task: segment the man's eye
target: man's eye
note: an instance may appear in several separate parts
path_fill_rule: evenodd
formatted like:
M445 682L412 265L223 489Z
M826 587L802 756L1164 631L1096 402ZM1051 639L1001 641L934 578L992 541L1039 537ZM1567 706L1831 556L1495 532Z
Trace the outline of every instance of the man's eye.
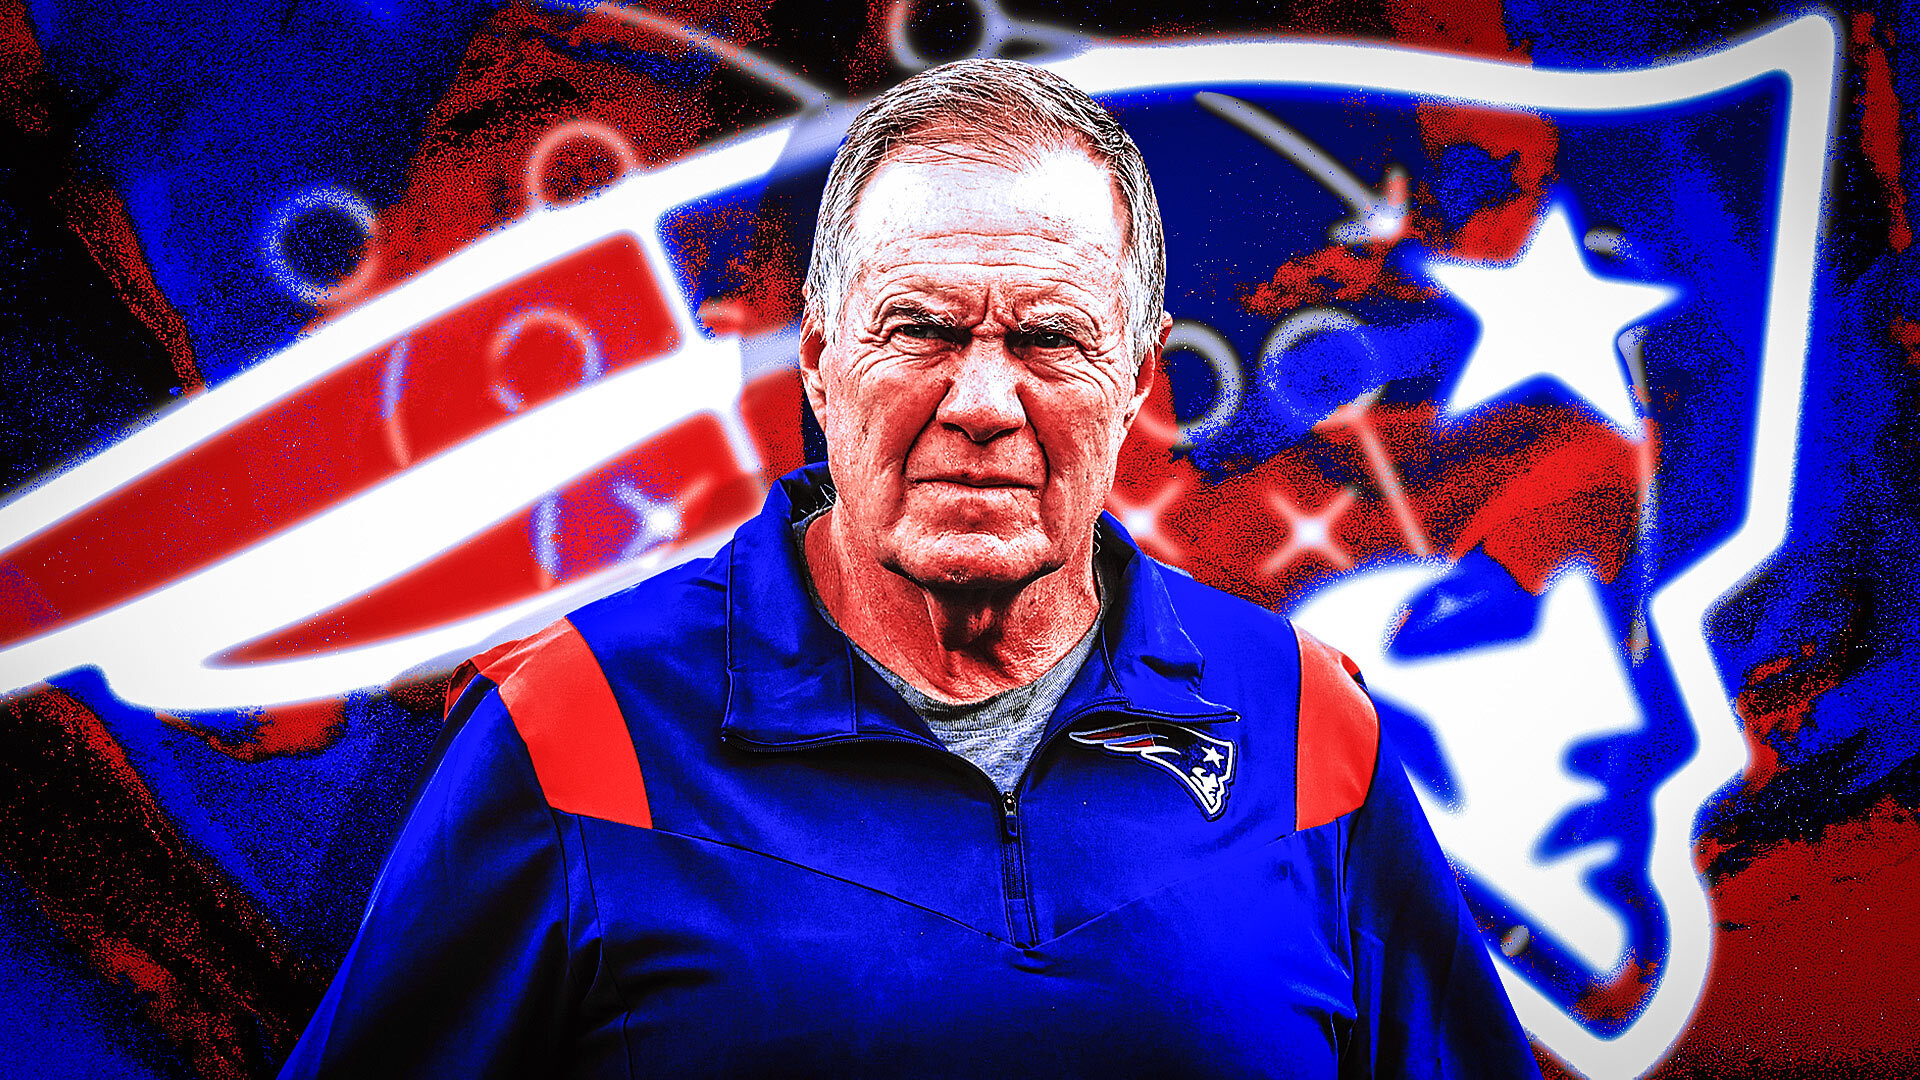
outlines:
M903 336L911 339L932 341L945 339L949 332L947 328L934 324L909 324L897 325L892 332L897 336Z
M1065 333L1050 331L1036 331L1020 335L1020 344L1030 348L1042 350L1054 350L1077 348L1077 342Z

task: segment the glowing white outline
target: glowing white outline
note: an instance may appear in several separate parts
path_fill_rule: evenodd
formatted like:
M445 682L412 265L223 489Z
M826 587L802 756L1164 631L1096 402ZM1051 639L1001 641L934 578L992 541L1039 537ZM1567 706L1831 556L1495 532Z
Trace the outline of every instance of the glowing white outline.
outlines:
M1547 70L1383 45L1243 38L1100 48L1044 65L1093 94L1219 85L1330 86L1497 108L1579 113L1671 106L1781 74L1789 88L1751 475L1777 478L1777 485L1752 484L1746 518L1734 534L1657 592L1650 606L1698 737L1699 749L1655 791L1651 881L1669 917L1670 945L1661 977L1640 1015L1618 1036L1601 1039L1565 1015L1489 946L1523 1023L1567 1063L1589 1075L1632 1076L1655 1066L1687 1024L1705 981L1714 925L1704 889L1692 867L1692 824L1703 799L1746 766L1745 746L1706 638L1706 618L1784 539L1798 444L1799 395L1805 372L1817 238L1833 123L1839 33L1830 15L1816 11L1709 54L1640 69L1602 72ZM637 237L663 290L675 281L660 246L657 223L668 211L767 174L795 127L783 122L626 181L563 209L537 211L315 331L218 388L183 404L105 451L31 489L0 509L0 551L39 534L137 477L336 369L498 285L588 244L624 232ZM345 678L376 686L394 674L396 644L448 656L607 587L609 574L407 639L243 670L190 665L186 670L127 672L126 686L97 650L53 647L185 584L167 587L99 616L0 651L5 685L18 687L96 658L124 697L189 706L212 699L192 692L194 678L259 690L238 700L254 703L331 695ZM644 386L635 403L681 388L653 385L678 376L689 380L690 415L713 410L741 430L731 404L707 395L740 382L739 342L703 339L682 304L673 313L686 345L682 353L574 392L416 468L474 461L484 449L520 451L527 427L550 415L600 414L575 399ZM287 544L349 507L403 503L386 492L405 476L244 552L241 559ZM394 504L395 517L378 524L388 536L402 535L413 514ZM143 653L179 630L168 625L131 641ZM726 367L726 378L703 379L698 362Z

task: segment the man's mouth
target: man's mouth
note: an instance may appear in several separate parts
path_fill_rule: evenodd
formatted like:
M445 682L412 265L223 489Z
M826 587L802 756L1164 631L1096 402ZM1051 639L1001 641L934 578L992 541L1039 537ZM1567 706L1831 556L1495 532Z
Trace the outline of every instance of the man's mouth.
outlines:
M1015 488L1033 488L1037 486L1034 482L1022 477L989 473L951 473L913 478L912 482L918 484L940 483L982 489Z

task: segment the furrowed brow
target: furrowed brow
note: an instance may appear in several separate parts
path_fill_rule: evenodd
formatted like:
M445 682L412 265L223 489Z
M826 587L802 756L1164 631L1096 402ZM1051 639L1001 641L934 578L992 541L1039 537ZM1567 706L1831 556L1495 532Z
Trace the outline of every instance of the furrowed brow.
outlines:
M1025 334L1056 333L1071 337L1086 338L1092 336L1092 327L1085 319L1063 312L1050 312L1022 320L1019 329Z
M956 320L949 314L935 310L912 300L897 300L889 303L881 311L879 321L885 323L896 318L903 318L914 322L934 325L946 328L952 328L958 325Z

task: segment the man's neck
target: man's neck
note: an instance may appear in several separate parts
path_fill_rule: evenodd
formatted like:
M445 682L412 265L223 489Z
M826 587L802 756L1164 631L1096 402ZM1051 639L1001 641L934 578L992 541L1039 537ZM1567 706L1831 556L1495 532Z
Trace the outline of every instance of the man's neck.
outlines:
M951 702L973 702L1036 680L1069 652L1097 618L1100 604L1093 574L1091 540L1060 569L1013 591L929 590L854 552L835 526L835 512L830 510L812 523L805 535L805 557L820 599L843 632L871 656L928 696Z

